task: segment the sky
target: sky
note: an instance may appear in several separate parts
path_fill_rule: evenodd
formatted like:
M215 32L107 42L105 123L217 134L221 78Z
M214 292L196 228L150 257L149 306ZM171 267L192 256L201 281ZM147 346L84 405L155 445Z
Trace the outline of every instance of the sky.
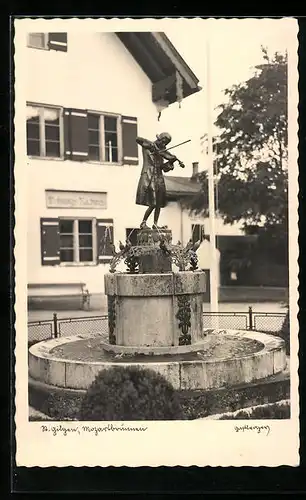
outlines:
M165 33L200 81L199 84L203 90L183 100L180 110L177 102L163 111L160 119L158 132L165 130L171 132L173 145L191 138L191 143L177 149L176 154L188 165L195 161L199 161L200 169L204 168L205 159L201 151L199 138L207 131L206 62L206 40L209 39L210 55L211 109L213 109L226 100L223 90L233 85L247 80L254 73L254 66L262 62L261 45L267 47L269 53L285 52L292 43L293 36L287 19L213 19L211 20L200 20L192 25L188 31L182 31L180 24L171 26ZM175 169L172 175L184 175L183 171ZM185 168L185 175L190 175L190 168ZM217 110L213 110L213 120L217 115Z

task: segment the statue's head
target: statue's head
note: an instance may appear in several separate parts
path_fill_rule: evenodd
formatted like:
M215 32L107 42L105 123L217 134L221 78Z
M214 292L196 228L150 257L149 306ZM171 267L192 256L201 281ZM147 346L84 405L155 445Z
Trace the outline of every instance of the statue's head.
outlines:
M170 143L172 139L171 135L167 132L162 132L162 133L157 135L156 143L159 147L164 148Z

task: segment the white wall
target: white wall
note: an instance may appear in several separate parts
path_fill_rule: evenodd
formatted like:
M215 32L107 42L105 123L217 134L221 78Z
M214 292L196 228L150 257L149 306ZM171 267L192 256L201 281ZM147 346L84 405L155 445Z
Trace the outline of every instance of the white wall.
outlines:
M118 166L75 162L58 160L28 159L28 282L46 282L85 281L92 293L103 291L103 275L108 269L108 265L72 267L41 266L40 229L40 217L78 216L114 219L115 240L125 240L125 228L140 225L145 208L135 205L135 197L141 166ZM154 138L156 133L157 111L152 101L151 82L118 38L113 33L68 33L68 52L45 51L27 48L25 52L27 59L27 86L26 99L31 102L122 114L138 117L138 134ZM46 209L45 189L85 191L107 191L108 201L107 210L63 209Z
M68 267L41 265L40 227L40 218L65 216L107 218L113 218L115 243L125 239L125 229L129 227L138 227L142 219L145 207L135 205L135 197L142 161L140 152L140 166L118 166L57 160L27 159L28 202L28 282L40 283L49 282L85 281L91 293L100 293L104 291L103 276L108 270L108 265ZM122 114L138 118L138 135L154 138L158 128L156 106L152 103L151 82L116 36L111 33L68 33L68 53L27 48L25 54L27 61L27 81L26 100L31 102ZM51 209L46 207L45 194L46 189L84 191L107 191L107 210L66 209ZM161 213L160 224L166 224L173 230L173 241L181 240L185 244L190 237L192 221L186 211L182 213L178 203L170 203Z
M28 68L27 99L31 101L70 107L95 110L135 116L139 117L140 133L149 136L155 134L157 113L151 98L151 82L115 34L111 33L79 33L71 32L68 36L68 52L38 50L27 48Z
M231 225L225 225L223 221L220 217L216 217L215 222L215 231L217 235L225 235L229 236L238 235L243 235L242 227L242 223L235 223ZM204 218L200 216L189 216L187 215L190 226L190 228L192 224L204 224L205 228L205 234L210 235L210 223L208 218Z

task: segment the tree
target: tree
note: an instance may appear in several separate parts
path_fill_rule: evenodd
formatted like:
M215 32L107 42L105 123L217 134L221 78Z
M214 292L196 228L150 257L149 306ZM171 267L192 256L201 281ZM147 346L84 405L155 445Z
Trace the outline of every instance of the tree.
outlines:
M287 54L275 53L271 59L266 50L262 46L263 62L255 68L254 75L245 82L225 90L228 101L219 106L220 112L215 123L221 132L213 140L214 145L216 196L216 210L226 224L242 222L245 233L259 233L263 239L272 240L278 245L286 241L288 228L287 151ZM208 216L208 191L207 172L202 172L199 176L201 187L200 193L188 201L188 206L195 212Z

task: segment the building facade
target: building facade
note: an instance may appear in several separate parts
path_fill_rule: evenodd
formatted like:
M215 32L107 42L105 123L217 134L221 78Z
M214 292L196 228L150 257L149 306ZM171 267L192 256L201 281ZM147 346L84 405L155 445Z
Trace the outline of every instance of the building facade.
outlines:
M27 61L26 105L28 205L27 271L29 288L34 284L38 297L46 284L84 283L90 294L104 294L103 276L108 270L112 252L111 247L112 241L117 246L129 236L134 240L146 207L135 205L136 190L142 165L141 153L136 142L137 135L154 139L157 131L159 114L164 108L201 90L197 78L163 33L74 33L29 33L24 55ZM185 177L177 176L177 170L166 177L168 204L161 212L160 223L172 229L174 242L180 241L185 245L190 238L204 240L199 252L199 267L209 269L209 246L203 237L209 234L209 220L192 216L181 206L180 199L200 189L191 172L191 160L184 173ZM239 226L225 226L221 220L216 220L217 241L221 254L221 285L237 284L237 272L225 261L223 247L228 247L228 243L243 237ZM230 255L231 262L236 260Z
M152 138L156 135L158 114L162 108L199 91L198 80L163 33L29 33L25 55L28 69L26 91L28 190L28 284L84 282L90 293L103 293L103 277L111 258L111 243L125 240L132 229L140 225L145 207L135 205L135 197L142 161L136 142L137 135ZM160 221L173 229L173 239L186 241L190 237L184 221L188 215L183 213L174 198L163 211Z

